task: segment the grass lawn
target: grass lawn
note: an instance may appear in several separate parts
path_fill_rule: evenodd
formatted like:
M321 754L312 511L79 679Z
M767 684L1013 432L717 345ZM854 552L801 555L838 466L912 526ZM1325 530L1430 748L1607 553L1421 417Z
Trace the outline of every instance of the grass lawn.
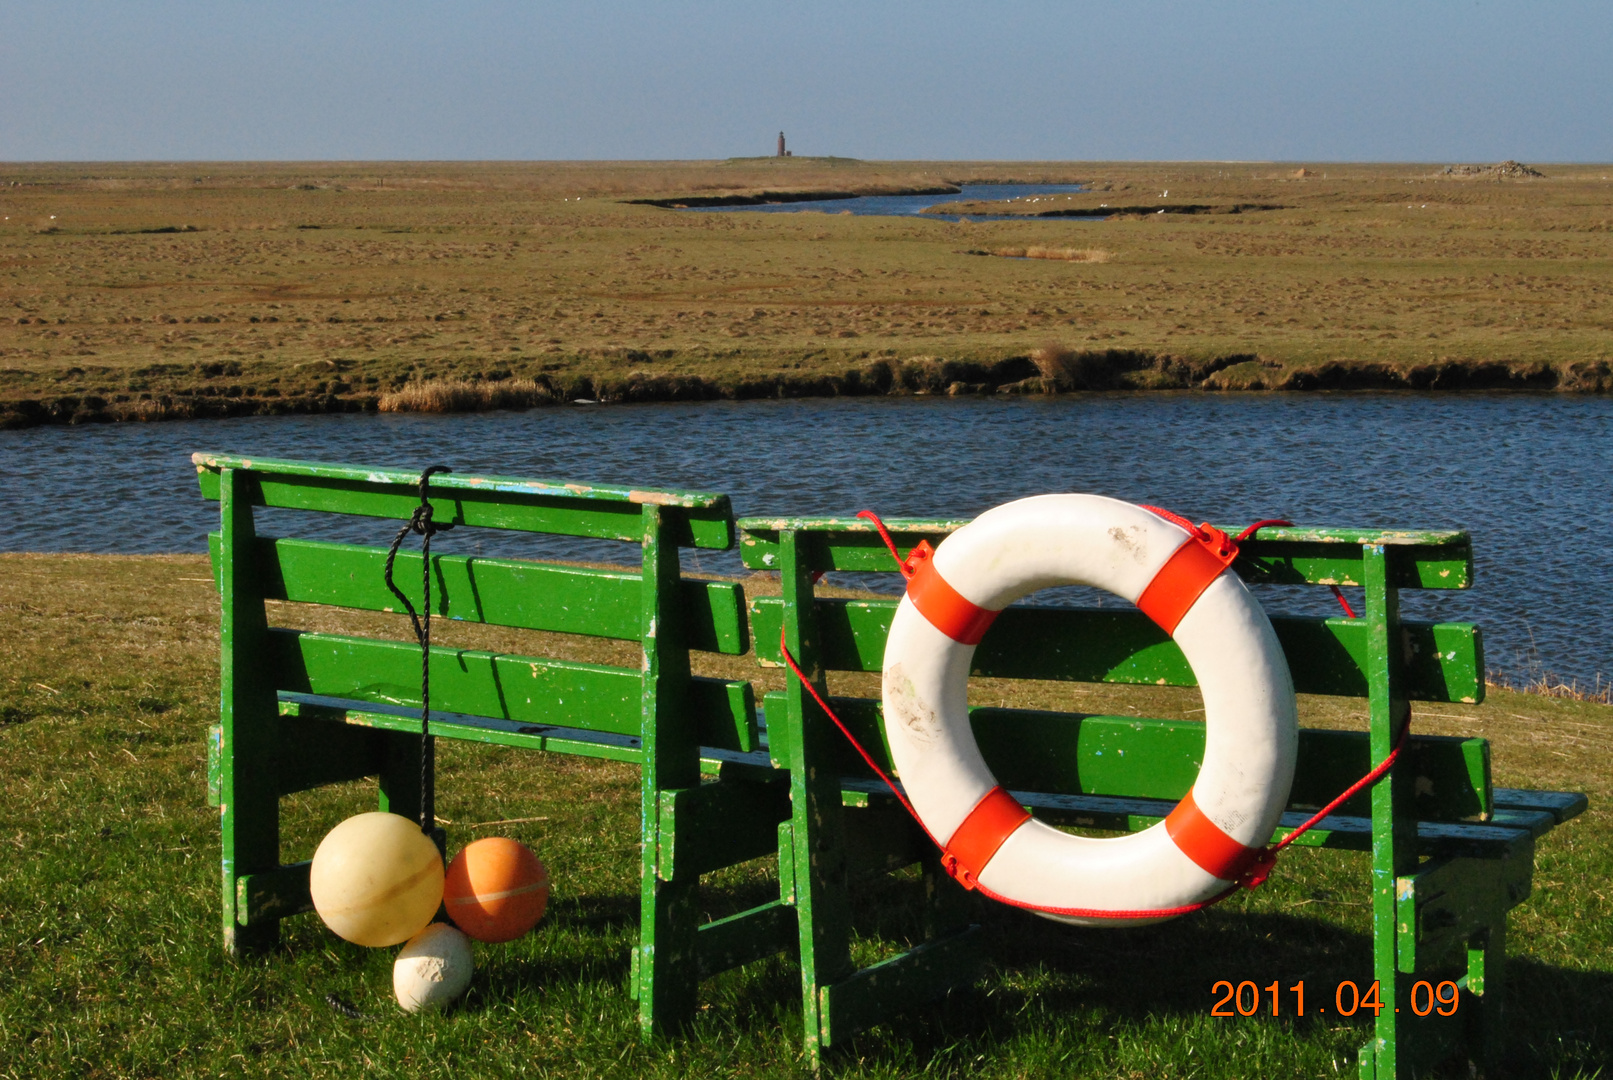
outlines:
M783 959L755 965L704 984L701 1016L687 1036L642 1046L624 985L637 908L637 774L623 765L441 743L438 801L453 846L496 831L533 845L555 876L550 913L532 936L478 950L479 970L465 1003L446 1016L405 1017L390 1001L392 949L366 950L339 941L311 915L288 921L278 955L234 963L219 948L217 812L206 805L204 731L216 718L217 608L204 558L4 555L0 557L0 1028L0 1077L433 1076L786 1076L800 1072L798 975ZM828 1075L851 1077L1274 1077L1353 1075L1365 1016L1210 1018L1214 981L1306 982L1313 999L1370 971L1365 855L1295 851L1263 890L1166 926L1110 932L1071 928L981 902L992 965L980 984L859 1037L825 1064ZM1587 791L1592 810L1541 841L1532 897L1510 917L1511 1075L1605 1077L1613 1060L1613 843L1613 708L1497 690L1484 705L1418 708L1413 720L1421 732L1483 734L1495 742L1495 784ZM857 887L858 955L865 963L896 948L918 931L906 913L917 879L900 876ZM360 784L289 797L284 846L287 858L306 857L326 829L372 802ZM1032 704L1182 716L1197 703L1193 694L1042 686ZM715 915L759 902L776 883L767 866L753 863L708 880L707 910ZM403 635L395 617L277 607L271 622ZM521 647L599 660L634 646L524 634ZM1364 702L1303 699L1308 724L1360 725ZM446 642L513 645L517 632L439 623ZM778 683L746 658L716 658L714 669ZM355 1021L328 1007L334 993L368 1016Z
M439 399L432 408L471 408L582 396L613 399L903 391L982 393L1005 388L1144 388L1511 387L1613 390L1613 168L1545 165L1541 177L1448 176L1436 165L857 162L805 158L725 162L0 165L0 424L368 408L422 380L512 384L510 394ZM1085 183L1091 191L1054 204L978 204L978 212L1013 211L1016 220L961 223L829 213L691 213L633 201L799 191L890 192L987 180ZM1073 209L1116 213L1104 222L1032 215ZM999 258L1030 250L1085 253L1079 258Z

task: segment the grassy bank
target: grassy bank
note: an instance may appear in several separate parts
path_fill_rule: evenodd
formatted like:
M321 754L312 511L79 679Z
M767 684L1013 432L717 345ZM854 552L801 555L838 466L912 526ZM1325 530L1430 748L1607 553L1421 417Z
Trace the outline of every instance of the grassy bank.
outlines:
M1437 165L1376 166L1060 163L877 163L805 158L717 163L0 165L0 425L376 408L417 382L521 383L492 395L538 402L870 393L1135 388L1257 389L1515 387L1603 392L1613 387L1613 174L1604 166L1543 166L1544 177L1445 174ZM978 212L1014 211L1017 220L967 223L828 214L704 214L645 204L784 197L791 193L931 191L974 179L1088 183L1093 190L1049 206L980 204ZM1036 365L1036 349L1081 358L1065 371ZM981 254L1096 251L1091 257L985 258ZM1115 212L1104 222L1038 215Z
M781 1076L797 1074L798 979L787 962L764 963L704 985L701 1015L689 1036L643 1048L623 986L636 909L636 774L624 766L445 744L438 800L453 844L498 831L533 844L556 876L552 912L532 937L479 951L480 970L465 1006L447 1017L405 1018L389 1002L391 950L364 950L341 943L309 917L290 921L279 955L238 964L222 958L217 932L217 813L205 804L203 730L216 718L216 605L201 557L0 556L0 908L0 1077L81 1076ZM978 987L857 1038L826 1070L831 1076L1108 1077L1329 1076L1352 1073L1365 1022L1328 1017L1210 1019L1214 980L1361 981L1370 963L1365 856L1295 852L1265 889L1188 920L1138 931L1081 931L982 903L993 967ZM1419 731L1484 734L1495 742L1496 784L1588 791L1592 810L1541 841L1532 898L1511 916L1511 1076L1605 1076L1613 1059L1613 824L1613 708L1499 691L1484 705L1417 709ZM902 879L858 892L858 956L871 961L915 932L899 913L916 882ZM336 820L369 804L359 784L287 799L286 854L307 852ZM1046 687L1038 704L1183 716L1196 705L1192 694ZM620 661L626 646L445 624L449 640ZM757 902L773 884L764 865L726 873L705 896L713 914ZM392 618L277 606L278 623L404 634ZM1304 700L1306 723L1359 726L1358 701ZM332 992L373 1018L351 1021L326 1006ZM755 676L751 658L732 658L717 670Z

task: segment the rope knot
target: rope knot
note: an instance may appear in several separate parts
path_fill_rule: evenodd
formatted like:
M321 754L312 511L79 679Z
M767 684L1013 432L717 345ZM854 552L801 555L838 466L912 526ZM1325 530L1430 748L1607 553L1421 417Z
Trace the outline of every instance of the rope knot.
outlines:
M433 465L422 471L419 482L419 494L420 500L409 520L406 530L428 538L437 533L454 529L454 522L440 523L434 522L434 508L430 502L429 489L429 480L432 475L439 473L450 473L453 469L442 465Z
M415 508L406 528L410 532L426 537L450 530L455 527L453 522L437 523L433 520L434 516L434 507L428 502L423 502Z

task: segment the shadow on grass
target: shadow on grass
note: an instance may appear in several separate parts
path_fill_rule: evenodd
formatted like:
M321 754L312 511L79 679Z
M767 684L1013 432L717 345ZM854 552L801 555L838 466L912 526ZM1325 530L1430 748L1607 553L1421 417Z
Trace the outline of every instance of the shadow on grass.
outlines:
M1266 1033L1340 1046L1350 1056L1372 1033L1369 1009L1347 1020L1337 1015L1336 989L1348 980L1364 990L1371 982L1371 936L1313 918L1285 913L1214 911L1156 926L1131 929L1095 929L1065 926L974 898L971 916L985 931L988 966L979 981L843 1043L824 1063L831 1073L856 1062L854 1072L881 1061L905 1071L951 1073L961 1050L982 1051L1046 1033L1050 1017L1069 1017L1079 1024L1136 1029L1171 1017L1182 1025L1203 1024L1221 993L1211 992L1216 981L1252 982L1263 991L1258 1015L1211 1022L1226 1025L1266 1025ZM1613 1072L1613 973L1569 970L1521 958L1507 965L1506 1076L1590 1077ZM720 976L701 985L704 1007L688 1037L697 1042L726 1033L760 1034L799 1044L801 987L799 967L788 953ZM919 880L912 873L858 885L853 898L853 949L860 965L920 942ZM599 957L552 957L503 968L490 988L497 997L581 977L626 986L627 950L616 947L607 963ZM636 896L579 899L564 918L631 938L636 924ZM721 900L743 906L770 898L763 887L746 887ZM1467 1077L1466 1063L1452 1063L1430 1075ZM1280 985L1280 1013L1270 1016L1268 986ZM1305 985L1305 1016L1295 1015L1295 984Z
M1048 1014L1088 1016L1135 1027L1171 1015L1188 1021L1206 1017L1227 990L1212 991L1216 981L1251 982L1262 991L1258 1015L1218 1021L1223 1024L1271 1024L1300 1037L1354 1024L1348 1043L1351 1052L1371 1035L1371 1013L1364 1008L1348 1021L1338 1016L1337 986L1349 980L1364 990L1371 981L1371 937L1316 919L1287 914L1212 911L1156 926L1131 929L1096 929L1055 925L1032 914L978 901L973 916L985 929L988 968L978 983L908 1012L895 1025L911 1059L928 1070L937 1057L954 1057L959 1045L998 1046L1046 1028ZM1572 970L1514 958L1506 968L1505 1075L1523 1077L1591 1077L1613 1073L1613 973ZM851 1039L830 1061L878 1058L890 1032L877 1029ZM1452 1062L1429 1075L1469 1077L1466 1062ZM1279 1016L1270 1016L1268 987L1277 982L1281 992ZM1296 1016L1294 985L1305 983L1306 1015ZM872 925L892 928L891 905L881 905Z
M640 914L640 898L635 895L610 895L604 896L585 894L552 902L546 913L546 920L593 932L602 932L626 930L636 931Z

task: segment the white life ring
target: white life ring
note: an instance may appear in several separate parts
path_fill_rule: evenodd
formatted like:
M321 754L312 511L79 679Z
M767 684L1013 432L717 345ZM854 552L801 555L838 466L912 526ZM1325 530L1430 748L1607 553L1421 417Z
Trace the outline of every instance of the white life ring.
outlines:
M1287 801L1295 766L1298 719L1291 675L1268 618L1236 574L1226 572L1237 547L1215 529L1191 530L1145 508L1095 495L1047 495L1015 501L986 512L930 550L924 543L908 558L909 584L889 632L883 668L884 727L892 759L916 816L946 852L950 870L968 887L1058 920L1091 926L1151 923L1229 890L1269 840ZM1135 603L1174 638L1198 679L1205 710L1206 740L1203 762L1194 786L1165 820L1141 832L1115 839L1069 835L1034 819L997 784L973 737L968 718L967 685L975 647L999 611L1038 589L1065 584L1097 586Z

